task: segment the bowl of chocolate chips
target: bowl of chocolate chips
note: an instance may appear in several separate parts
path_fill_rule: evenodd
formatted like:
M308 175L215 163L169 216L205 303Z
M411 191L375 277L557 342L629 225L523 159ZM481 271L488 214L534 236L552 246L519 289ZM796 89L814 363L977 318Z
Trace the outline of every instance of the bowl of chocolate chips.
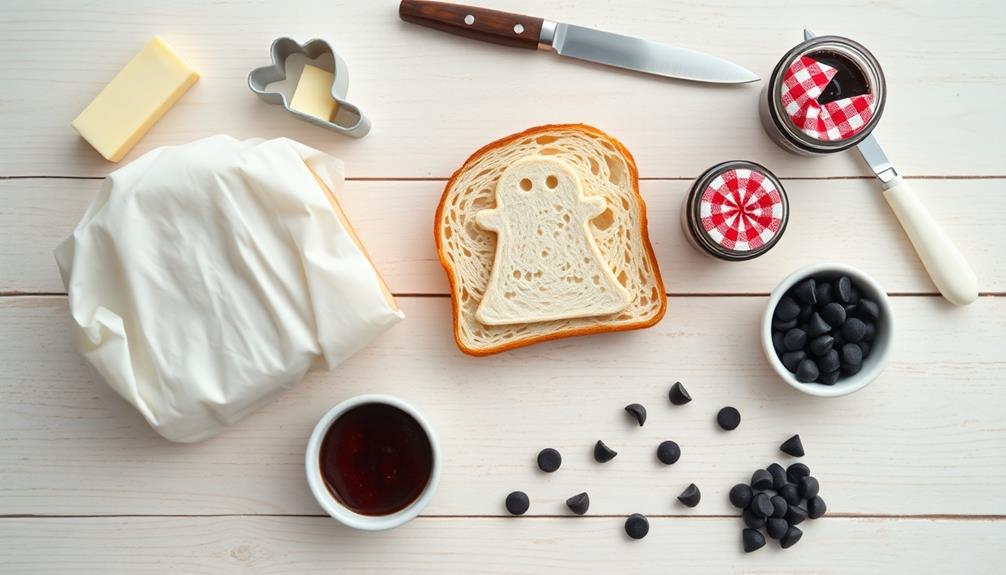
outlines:
M889 358L894 322L889 300L883 289L865 273L851 266L830 263L812 265L798 270L783 280L770 296L762 321L762 345L771 366L786 383L802 392L816 396L833 397L849 394L865 387L881 373Z

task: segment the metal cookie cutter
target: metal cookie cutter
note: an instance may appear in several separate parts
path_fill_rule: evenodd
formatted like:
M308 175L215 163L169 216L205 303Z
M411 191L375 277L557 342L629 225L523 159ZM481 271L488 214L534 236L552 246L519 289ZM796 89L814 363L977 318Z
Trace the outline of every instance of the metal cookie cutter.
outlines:
M251 91L270 104L282 104L285 109L297 118L351 137L358 138L365 136L369 132L371 124L359 108L345 99L348 89L348 68L344 61L324 40L312 39L301 45L289 37L281 37L274 41L270 49L272 64L253 70L248 77L248 84ZM334 79L330 94L339 106L334 118L329 121L306 114L290 108L286 92L268 88L272 84L286 80L287 76L286 64L289 57L298 54L304 56L313 65L333 73Z

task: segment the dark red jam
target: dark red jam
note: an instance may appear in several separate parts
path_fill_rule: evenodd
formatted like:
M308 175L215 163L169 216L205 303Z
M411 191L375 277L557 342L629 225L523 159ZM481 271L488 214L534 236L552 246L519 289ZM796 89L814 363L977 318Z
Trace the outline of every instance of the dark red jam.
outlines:
M379 403L368 403L348 410L333 422L323 440L320 452L320 466L322 477L333 496L349 509L359 514L375 516L392 514L407 507L421 495L430 479L433 466L433 452L429 437L421 425L409 414L396 407Z
M810 57L820 63L834 68L837 72L816 100L822 106L830 102L870 93L870 85L863 70L846 56L835 52L823 51L810 54Z

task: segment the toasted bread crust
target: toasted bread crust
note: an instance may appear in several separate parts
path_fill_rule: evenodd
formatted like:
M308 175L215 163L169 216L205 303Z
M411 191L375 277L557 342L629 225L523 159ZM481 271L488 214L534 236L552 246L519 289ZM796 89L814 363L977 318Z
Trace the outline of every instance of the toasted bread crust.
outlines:
M452 311L455 341L460 350L472 356L488 356L545 341L591 334L632 330L650 327L659 322L665 314L667 303L666 291L649 236L645 201L639 191L638 170L633 157L621 142L598 129L585 124L552 124L534 127L505 137L485 145L470 156L452 175L445 187L435 214L434 235L439 259L447 274L451 289ZM456 273L445 254L441 239L440 224L448 193L460 175L486 154L523 138L554 130L576 130L602 138L615 147L624 158L630 171L633 191L639 203L642 241L654 273L660 300L660 309L652 317L643 321L612 326L594 326L563 329L551 334L535 335L516 339L496 346L484 348L471 348L462 341L460 329L460 309L456 295Z

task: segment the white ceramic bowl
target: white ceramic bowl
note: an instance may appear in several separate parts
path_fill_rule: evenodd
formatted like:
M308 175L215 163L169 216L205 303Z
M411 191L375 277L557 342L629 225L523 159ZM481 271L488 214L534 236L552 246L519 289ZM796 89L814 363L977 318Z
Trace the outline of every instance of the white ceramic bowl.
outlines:
M371 531L390 529L401 525L418 516L432 498L438 484L442 466L439 444L433 429L424 417L411 405L396 397L384 395L360 395L341 402L326 413L316 425L307 445L305 460L307 480L311 491L320 505L331 517L352 528ZM400 409L415 419L428 436L432 450L433 462L430 477L425 488L418 498L407 507L395 513L378 516L362 515L348 509L334 497L325 484L320 467L320 452L322 442L331 424L341 415L347 411L358 406L371 403L386 404Z
M863 388L879 376L889 359L894 327L894 320L889 300L885 292L870 276L855 268L843 264L826 263L808 266L795 271L783 280L771 294L763 315L761 329L761 341L764 352L774 370L787 384L804 393L825 397L835 397L849 394ZM877 322L876 338L872 343L869 356L865 359L861 371L852 376L840 378L838 382L831 386L814 383L803 383L787 370L776 354L771 339L772 330L771 325L775 309L781 299L792 286L809 277L829 277L836 278L843 275L848 276L860 291L862 296L875 301L880 309L880 317Z

